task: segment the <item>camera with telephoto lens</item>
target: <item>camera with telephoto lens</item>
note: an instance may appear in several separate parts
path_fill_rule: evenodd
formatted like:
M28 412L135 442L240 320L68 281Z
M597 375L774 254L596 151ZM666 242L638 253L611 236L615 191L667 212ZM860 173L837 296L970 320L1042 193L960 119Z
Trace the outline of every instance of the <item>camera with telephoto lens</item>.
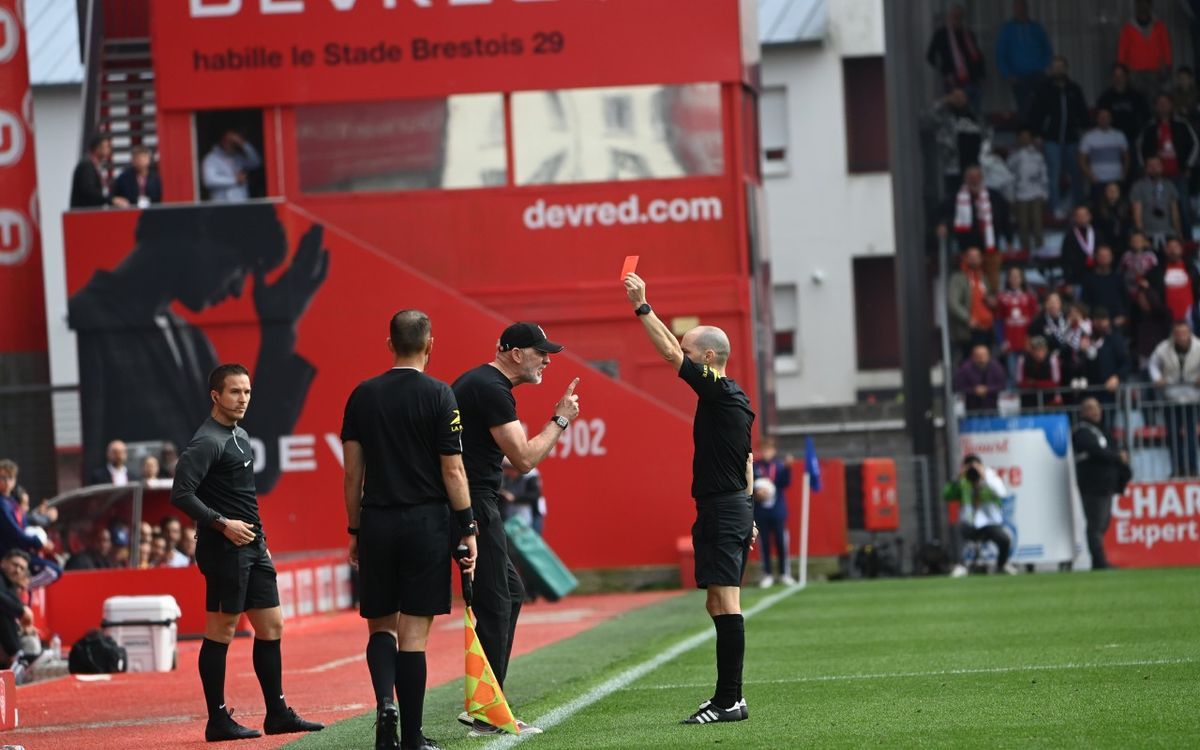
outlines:
M971 466L966 469L964 473L969 482L975 484L979 482L981 478L981 474L978 468Z

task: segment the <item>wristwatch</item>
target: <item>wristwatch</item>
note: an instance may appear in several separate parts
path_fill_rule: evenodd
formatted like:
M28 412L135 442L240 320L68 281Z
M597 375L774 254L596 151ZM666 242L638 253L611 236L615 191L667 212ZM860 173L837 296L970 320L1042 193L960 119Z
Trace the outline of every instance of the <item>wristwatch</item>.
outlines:
M556 415L550 420L560 428L564 430L568 428L570 423L568 419L560 415Z
M640 317L648 314L652 311L652 307L647 303L643 303L634 310L636 316Z
M347 533L352 536L357 536L359 532L359 529L355 527L347 527Z

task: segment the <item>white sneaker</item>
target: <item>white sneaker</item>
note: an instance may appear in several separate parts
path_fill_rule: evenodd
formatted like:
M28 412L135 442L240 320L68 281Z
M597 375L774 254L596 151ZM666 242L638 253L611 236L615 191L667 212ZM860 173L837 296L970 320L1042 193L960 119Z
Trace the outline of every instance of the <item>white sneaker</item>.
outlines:
M1009 575L1019 575L1021 571L1015 564L1011 562L1007 562L1003 567L1003 572Z
M957 564L950 573L950 577L955 578L959 578L968 576L968 570L966 566L961 564Z
M781 579L781 583L786 586L793 586L797 585L797 581L789 574L785 574Z
M762 588L768 588L774 585L774 578L769 575L765 575L761 580L759 586Z

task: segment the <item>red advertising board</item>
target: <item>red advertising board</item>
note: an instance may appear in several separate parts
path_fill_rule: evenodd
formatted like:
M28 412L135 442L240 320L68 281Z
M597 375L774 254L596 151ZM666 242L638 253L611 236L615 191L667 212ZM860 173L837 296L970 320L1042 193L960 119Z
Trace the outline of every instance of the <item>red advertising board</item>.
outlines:
M1124 494L1114 498L1111 523L1105 539L1105 551L1109 562L1118 567L1144 567L1200 565L1200 483L1192 481L1170 481L1172 482L1131 483Z
M454 93L703 81L737 81L743 76L739 0L365 0L178 0L151 3L151 24L159 108L166 110L224 108L340 101L367 101L438 96Z

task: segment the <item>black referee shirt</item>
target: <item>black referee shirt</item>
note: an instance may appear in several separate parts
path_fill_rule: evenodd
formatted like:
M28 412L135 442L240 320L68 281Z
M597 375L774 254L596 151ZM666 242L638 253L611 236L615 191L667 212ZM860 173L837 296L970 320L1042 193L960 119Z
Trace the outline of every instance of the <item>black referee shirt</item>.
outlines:
M699 397L693 424L694 445L692 495L695 498L743 491L749 494L746 477L746 462L751 449L751 429L755 416L748 397L735 381L721 376L708 366L695 364L684 356L678 376L689 384Z
M465 466L472 497L478 493L497 493L501 486L503 453L490 432L490 428L517 421L516 404L510 379L491 364L485 364L466 372L455 381L453 389L463 416L464 426L462 434Z
M254 459L248 435L241 426L227 427L210 416L199 428L179 458L173 482L171 502L194 520L199 528L207 530L218 516L241 521L261 529L254 475Z
M440 457L462 453L462 424L454 394L446 384L412 368L394 368L389 371L360 383L351 394L346 404L341 435L342 442L355 441L362 445L365 470L362 506L367 507L410 505L449 501L441 470Z

